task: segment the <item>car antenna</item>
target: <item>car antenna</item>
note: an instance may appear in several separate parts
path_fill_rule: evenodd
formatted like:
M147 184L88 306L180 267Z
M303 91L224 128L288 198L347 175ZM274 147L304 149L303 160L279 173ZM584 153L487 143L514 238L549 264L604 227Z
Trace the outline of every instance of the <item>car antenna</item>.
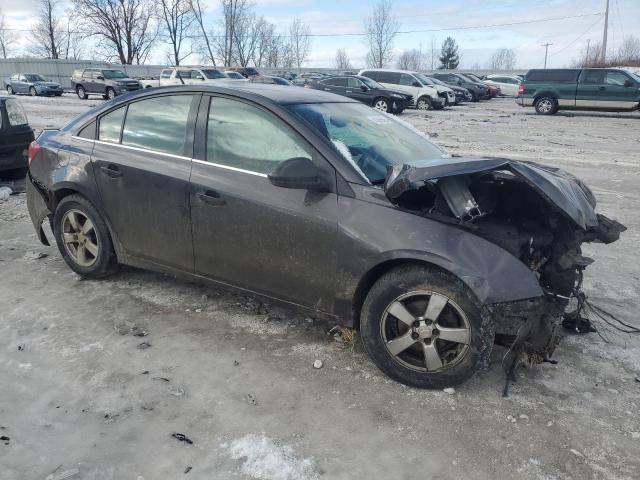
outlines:
M182 85L185 85L185 83L181 76L180 71L178 70L176 70L176 73L181 82Z

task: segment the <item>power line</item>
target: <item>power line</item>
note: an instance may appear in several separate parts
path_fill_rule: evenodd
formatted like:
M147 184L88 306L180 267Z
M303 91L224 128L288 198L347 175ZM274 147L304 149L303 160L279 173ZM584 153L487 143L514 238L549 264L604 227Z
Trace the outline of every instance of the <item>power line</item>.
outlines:
M599 17L594 23L589 26L587 30L586 30L582 33L576 38L568 44L562 48L550 55L550 57L553 57L562 52L570 47L574 44L590 31L601 19Z
M605 12L593 12L595 13L557 17L551 17L540 19L524 21L504 23L489 24L473 26L459 26L431 29L420 29L400 31L396 32L398 35L404 34L425 33L449 31L458 31L478 29L512 26L540 23L562 20L595 16L602 16ZM356 36L367 36L367 32L352 32L348 33L311 33L300 36L311 37L333 37ZM34 29L1 28L2 31L30 32L34 32ZM86 34L86 32L80 31L70 31L67 33L80 34ZM225 38L221 35L215 35L208 38ZM290 35L279 35L287 39ZM202 35L198 35L195 37L202 37Z

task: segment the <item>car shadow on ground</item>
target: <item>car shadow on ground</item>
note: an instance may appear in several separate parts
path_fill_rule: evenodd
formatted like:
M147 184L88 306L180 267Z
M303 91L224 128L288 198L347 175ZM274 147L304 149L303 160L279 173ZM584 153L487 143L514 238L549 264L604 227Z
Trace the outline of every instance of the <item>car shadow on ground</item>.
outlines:
M557 117L578 118L602 118L629 119L640 120L640 115L636 112L599 112L577 111L569 111L561 110L553 115ZM526 112L526 115L531 116L539 116L539 114L532 112Z

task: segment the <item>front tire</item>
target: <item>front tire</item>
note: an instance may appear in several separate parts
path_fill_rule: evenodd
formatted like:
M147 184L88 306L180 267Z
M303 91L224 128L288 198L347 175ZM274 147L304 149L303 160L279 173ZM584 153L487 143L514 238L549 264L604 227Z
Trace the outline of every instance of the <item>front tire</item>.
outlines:
M404 265L387 272L376 282L367 295L361 314L361 335L365 349L377 366L392 378L405 384L420 388L443 388L463 383L488 362L494 339L494 327L492 321L482 309L477 299L462 281L444 271L416 265Z
M31 96L37 96L37 92L35 88L36 87L30 87L29 92Z
M104 98L108 99L112 99L116 97L116 93L114 89L110 87L107 87L105 95L107 96Z
M428 97L424 96L419 98L416 104L416 108L419 110L431 110L433 107L432 100Z
M378 98L374 100L373 104L373 108L379 111L386 113L390 112L390 105L388 100L384 98Z
M67 264L73 271L86 278L101 278L116 272L118 267L113 246L107 226L94 206L85 198L80 195L75 194L62 198L56 209L53 220L54 233L59 251Z
M77 86L76 89L77 96L81 99L85 100L89 97L88 96L83 86Z
M537 113L543 115L551 115L556 113L558 109L558 103L556 99L551 97L545 97L541 97L536 100L534 106Z

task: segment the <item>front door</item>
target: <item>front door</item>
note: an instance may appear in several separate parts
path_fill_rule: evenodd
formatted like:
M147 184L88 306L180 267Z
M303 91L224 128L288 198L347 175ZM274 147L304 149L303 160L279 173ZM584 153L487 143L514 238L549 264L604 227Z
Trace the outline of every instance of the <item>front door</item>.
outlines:
M638 105L638 85L632 80L630 76L623 72L618 70L609 70L605 72L603 82L599 91L599 102L603 107L617 109L631 109Z
M331 311L335 294L337 214L337 196L335 192L335 171L302 137L272 113L257 105L230 98L212 97L209 107L204 100L199 117L197 139L202 142L198 159L194 160L191 179L191 207L196 272L220 281L319 310ZM273 186L267 176L280 162L295 157L312 158L331 183L333 191L321 193Z
M189 180L193 147L193 124L200 95L178 94L147 97L106 113L99 119L98 136L92 157L93 166L105 212L126 254L192 272L193 268L193 255L189 205Z

